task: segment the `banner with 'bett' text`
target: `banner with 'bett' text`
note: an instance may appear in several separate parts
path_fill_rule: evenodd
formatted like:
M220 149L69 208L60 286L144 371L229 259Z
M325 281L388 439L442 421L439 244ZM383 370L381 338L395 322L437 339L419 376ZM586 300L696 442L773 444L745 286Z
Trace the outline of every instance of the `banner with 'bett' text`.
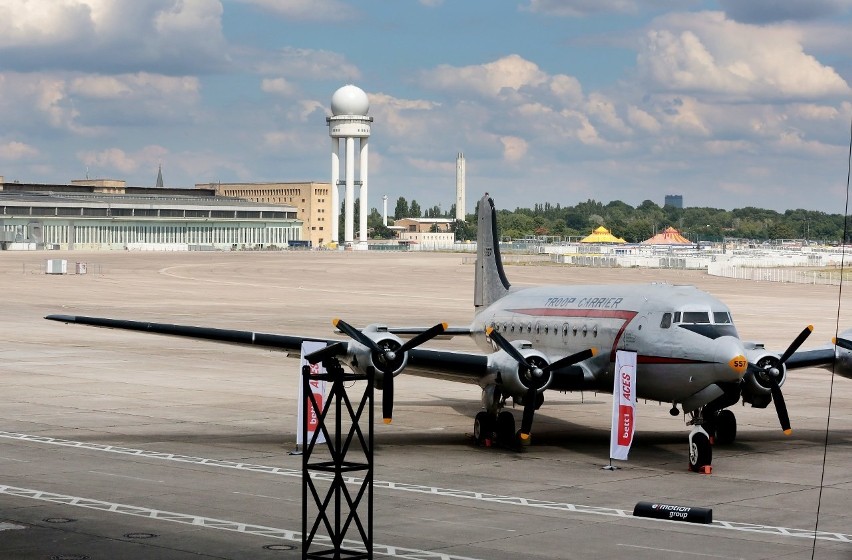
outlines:
M319 417L311 405L309 398L303 392L302 367L306 365L310 367L311 376L321 373L327 373L321 363L310 364L305 360L305 356L326 346L324 342L314 341L306 341L302 343L299 375L296 444L303 445L302 436L302 426L304 413L307 409L309 416L307 425L309 442L314 433L319 427ZM324 408L324 397L326 390L326 380L310 379L309 385L320 411ZM316 443L324 443L325 439L322 432L317 437Z
M613 403L610 454L610 459L627 460L635 430L636 378L636 370L637 356L636 352L618 350L616 354L613 395Z

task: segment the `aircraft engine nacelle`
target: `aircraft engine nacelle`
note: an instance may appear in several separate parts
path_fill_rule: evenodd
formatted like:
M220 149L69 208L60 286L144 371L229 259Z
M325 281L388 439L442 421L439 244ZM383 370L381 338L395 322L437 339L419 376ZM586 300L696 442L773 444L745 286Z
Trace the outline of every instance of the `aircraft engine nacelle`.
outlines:
M852 350L848 349L846 344L841 345L839 340L838 344L835 348L835 355L834 372L843 377L848 379L852 379ZM852 340L852 329L848 329L840 333L839 338L848 341Z
M407 364L408 358L407 352L397 353L403 344L402 340L394 334L388 332L386 327L379 325L371 325L362 330L363 334L373 340L384 353L378 353L355 341L349 343L346 361L352 369L361 374L365 374L368 367L372 366L376 369L375 379L377 388L382 390L384 377L389 374L395 376L402 372ZM386 352L390 349L392 358Z
M743 378L741 394L743 401L750 404L756 408L766 408L772 399L770 381L748 369ZM780 356L768 352L760 345L755 345L750 348L746 346L746 357L750 363L762 369L772 368L779 372L777 379L779 387L784 385L787 373L785 365L781 363Z
M512 357L504 351L500 350L488 356L488 370L497 373L497 382L504 396L511 396L517 402L522 402L529 388L526 373L526 367L520 364ZM517 347L521 354L529 364L539 368L547 366L549 362L542 353L532 348L530 343L526 341L516 341L511 344ZM541 379L537 382L539 394L545 390L552 380L552 373L548 372L543 374L546 379Z

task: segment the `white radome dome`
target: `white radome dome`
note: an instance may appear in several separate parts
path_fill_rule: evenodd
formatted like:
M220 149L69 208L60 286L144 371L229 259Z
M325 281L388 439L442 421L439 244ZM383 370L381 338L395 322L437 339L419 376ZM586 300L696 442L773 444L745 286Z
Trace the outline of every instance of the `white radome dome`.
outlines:
M363 90L356 86L349 84L338 89L333 95L331 101L331 111L334 116L343 115L357 115L366 116L369 110L369 100L366 94Z

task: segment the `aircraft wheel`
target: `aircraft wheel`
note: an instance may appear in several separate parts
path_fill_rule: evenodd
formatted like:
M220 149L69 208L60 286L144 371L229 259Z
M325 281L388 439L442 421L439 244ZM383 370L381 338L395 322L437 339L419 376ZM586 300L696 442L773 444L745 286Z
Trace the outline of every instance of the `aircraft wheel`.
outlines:
M711 465L712 461L712 447L708 437L703 430L692 434L690 442L689 457L689 469L694 472L700 472L703 466Z
M715 425L715 436L716 442L723 445L727 445L733 443L736 437L737 425L735 414L731 411L727 409L723 409L716 414Z
M511 446L514 444L515 434L515 420L513 414L506 410L502 410L497 417L497 425L496 427L497 439L500 444L506 446Z
M490 446L494 430L494 420L492 415L485 411L481 411L475 416L474 427L474 436L475 440L478 445Z

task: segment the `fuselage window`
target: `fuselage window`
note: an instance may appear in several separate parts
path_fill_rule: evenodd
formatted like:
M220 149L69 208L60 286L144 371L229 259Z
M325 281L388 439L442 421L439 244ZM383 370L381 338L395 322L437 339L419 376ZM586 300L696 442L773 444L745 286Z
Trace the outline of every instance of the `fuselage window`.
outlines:
M661 328L666 329L670 328L670 327L672 323L672 314L670 313L664 313L662 317L661 323L660 326Z
M549 326L547 325L545 325L544 329L544 333L546 336L549 332Z
M563 326L563 336L567 336L568 334L569 328L567 324Z
M732 323L729 312L713 312L714 323L719 324L730 324Z
M511 332L514 332L515 330L515 326L513 323L511 326Z
M532 330L532 326L531 323L527 323L527 331L529 334Z
M710 324L709 316L708 312L683 312L683 323L692 324Z

